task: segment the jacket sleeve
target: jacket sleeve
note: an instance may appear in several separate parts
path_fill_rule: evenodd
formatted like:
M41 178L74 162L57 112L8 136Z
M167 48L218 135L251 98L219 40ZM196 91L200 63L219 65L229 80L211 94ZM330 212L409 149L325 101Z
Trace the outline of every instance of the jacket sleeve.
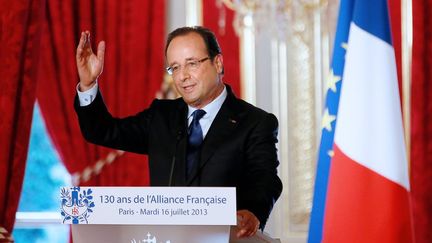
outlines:
M274 204L280 195L282 190L282 185L281 181L277 175L277 167L279 164L276 147L278 125L277 118L272 114L267 113L257 125L252 132L246 143L245 171L242 185L240 191L241 197L240 207L247 209L255 214L261 223L260 228L263 229L272 209Z
M141 112L136 115L123 118L114 118L109 112L104 102L99 90L94 100L89 106L80 106L77 94L74 103L74 107L77 114L81 131L83 136L89 142L111 148L145 154L148 152L148 145L149 129L152 118L152 109L150 108Z

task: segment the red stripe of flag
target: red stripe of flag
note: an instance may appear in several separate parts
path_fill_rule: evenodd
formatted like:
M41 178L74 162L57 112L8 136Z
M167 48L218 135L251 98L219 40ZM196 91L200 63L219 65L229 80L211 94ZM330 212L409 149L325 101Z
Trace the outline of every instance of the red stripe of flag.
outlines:
M387 243L404 242L413 242L412 230L409 226L411 221L409 194L405 188L394 182L357 163L344 154L335 143L334 150L334 156L332 160L327 198L327 207L325 213L323 236L323 242L333 243L336 242L361 242L365 243L374 242Z

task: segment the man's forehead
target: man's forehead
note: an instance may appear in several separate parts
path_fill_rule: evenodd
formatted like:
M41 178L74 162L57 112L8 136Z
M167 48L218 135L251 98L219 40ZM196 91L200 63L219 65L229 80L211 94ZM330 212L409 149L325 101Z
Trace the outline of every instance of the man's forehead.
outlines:
M170 43L168 47L168 51L173 44L175 45L184 44L182 45L193 44L194 46L198 46L202 45L205 46L205 43L203 38L199 34L194 32L191 32L184 35L180 35L173 38Z
M204 41L200 35L196 33L192 32L185 35L178 36L172 39L167 49L167 62L174 62L185 61L195 59L207 54L207 48ZM180 60L173 60L175 59L182 59Z

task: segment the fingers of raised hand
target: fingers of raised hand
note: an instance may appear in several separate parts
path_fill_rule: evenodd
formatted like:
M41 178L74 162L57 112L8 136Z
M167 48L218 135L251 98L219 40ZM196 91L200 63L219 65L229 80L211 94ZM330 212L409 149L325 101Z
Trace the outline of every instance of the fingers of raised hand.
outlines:
M80 38L77 48L77 53L76 51L77 58L81 56L83 51L83 47L85 42L85 36L84 32L82 32Z
M100 43L99 41L97 53L97 58L102 62L104 61L105 47L105 43L106 42L102 41Z
M77 56L78 56L82 55L84 51L87 52L92 53L90 42L90 32L88 31L84 31L83 33L82 31L80 38L77 48Z

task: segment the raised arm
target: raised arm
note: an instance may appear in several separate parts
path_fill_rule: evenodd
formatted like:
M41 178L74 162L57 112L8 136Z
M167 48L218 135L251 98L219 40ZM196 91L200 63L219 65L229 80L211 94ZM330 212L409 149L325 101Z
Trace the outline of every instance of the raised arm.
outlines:
M77 47L76 56L76 60L78 72L80 80L80 91L85 91L91 88L95 83L97 78L99 77L103 70L104 59L105 47L105 42L103 41L99 42L97 50L97 55L94 54L91 47L90 38L90 31L86 31L81 33L80 41Z

